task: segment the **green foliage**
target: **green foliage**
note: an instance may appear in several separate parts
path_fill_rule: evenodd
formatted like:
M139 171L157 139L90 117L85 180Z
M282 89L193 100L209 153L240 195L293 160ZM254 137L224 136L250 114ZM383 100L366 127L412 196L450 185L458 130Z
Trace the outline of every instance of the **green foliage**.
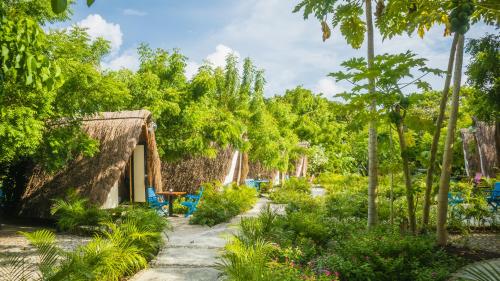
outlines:
M363 13L362 2L356 1L327 1L307 0L303 0L295 6L293 13L298 12L303 9L303 15L305 20L312 14L319 20L322 22L323 32L323 40L326 40L330 35L330 29L325 22L329 14L332 16L332 29L333 29L340 25L340 30L349 45L356 49L360 48L363 42L366 29L366 24L362 18Z
M371 230L366 230L366 194L367 178L359 175L344 176L333 174L324 174L317 180L329 189L327 198L312 198L301 191L302 196L290 198L284 214L278 214L269 207L265 209L255 218L245 218L241 220L239 231L227 245L222 259L221 268L230 280L303 280L389 280L447 280L451 273L466 264L462 259L450 255L435 246L433 237L424 235L419 236L407 235L404 231L387 225L388 214L381 215L382 226ZM387 177L381 178L379 202L381 214L389 207L386 198L388 192ZM394 192L396 209L406 210L405 206L398 206L404 203L404 192L401 185L396 185ZM405 214L396 214L396 221L401 221ZM395 181L402 181L401 174L395 176Z
M9 16L10 6L5 7L3 3L0 7L0 59L1 63L0 74L0 133L0 162L9 162L19 156L32 154L38 146L42 137L44 126L43 121L50 112L48 107L55 97L51 91L59 86L62 81L61 70L56 64L52 63L44 53L47 47L47 40L44 32L33 19L21 16L15 19Z
M207 183L202 186L204 186L204 190L202 198L199 203L196 210L190 220L190 223L212 226L219 223L224 222L241 213L250 209L256 203L256 189L245 186L238 186L234 185L221 187L219 183Z
M484 261L472 264L462 269L457 273L452 275L456 278L459 278L459 280L480 281L481 280L496 280L500 279L500 269L499 271L500 266L498 260L493 260L491 261Z
M441 250L435 248L432 237L418 236L405 236L396 231L379 229L375 231L367 231L362 228L357 231L352 232L350 236L340 240L317 261L319 268L340 272L340 280L446 280L449 275L462 265L460 261L449 256Z
M478 90L472 91L469 97L469 103L468 110L481 120L490 121L498 120L500 104L500 36L491 34L478 39L472 39L468 41L466 48L466 52L472 56L471 62L467 66L468 83Z
M301 178L291 178L285 181L283 187L277 187L271 192L269 197L273 202L283 204L287 204L295 201L305 196L309 198L311 190L311 186L307 179Z
M35 248L38 256L35 266L26 262L22 255L14 256L0 267L0 271L7 280L46 280L50 281L63 280L95 280L118 281L146 267L148 260L152 259L162 245L162 232L168 224L166 220L158 215L155 211L148 208L138 207L124 210L116 222L107 221L101 225L108 229L100 235L96 235L88 244L80 246L73 251L66 252L57 246L54 233L47 230L41 230L30 233L22 233ZM72 204L77 205L74 199Z
M89 203L88 199L81 197L77 194L75 190L70 190L65 199L55 199L54 203L51 207L51 215L55 216L57 220L57 226L62 231L77 232L79 226L96 226L110 219L109 214L105 211L94 205Z

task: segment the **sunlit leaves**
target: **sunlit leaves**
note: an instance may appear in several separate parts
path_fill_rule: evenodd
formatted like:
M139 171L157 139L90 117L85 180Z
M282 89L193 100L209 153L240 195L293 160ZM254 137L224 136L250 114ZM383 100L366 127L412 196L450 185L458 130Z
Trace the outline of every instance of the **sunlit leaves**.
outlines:
M333 16L332 25L333 27L340 26L340 31L344 36L348 44L349 44L354 48L360 48L363 42L366 31L366 27L365 23L362 19L363 11L362 7L358 4L348 3L350 4L340 5L337 7L335 15Z
M46 45L46 40L45 35L37 23L28 18L12 21L4 17L1 19L0 32L0 44L1 48L2 74L0 77L2 84L6 79L10 82L18 82L37 90L51 90L61 83L61 79L60 71L57 65L53 65L42 52Z
M363 42L366 29L366 23L362 20L363 10L361 1L348 1L326 0L302 0L293 10L294 13L303 10L304 19L306 19L312 14L321 22L322 30L322 35L323 41L330 38L331 30L338 26L339 26L342 34L348 43L354 48L359 48ZM332 20L332 29L327 24L327 19L331 14Z
M51 0L52 11L57 14L64 12L66 10L68 2L66 1L68 0Z

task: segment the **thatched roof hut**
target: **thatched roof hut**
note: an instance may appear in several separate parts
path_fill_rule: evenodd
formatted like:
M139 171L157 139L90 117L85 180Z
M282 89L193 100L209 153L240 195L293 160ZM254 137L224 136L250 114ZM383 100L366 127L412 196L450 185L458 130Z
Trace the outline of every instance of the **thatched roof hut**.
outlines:
M64 196L69 188L75 188L79 194L88 198L94 203L106 208L116 207L122 201L145 201L144 186L153 186L158 190L162 189L161 168L161 162L157 151L151 112L144 110L138 111L110 112L101 113L82 120L82 128L89 136L97 140L100 144L98 153L92 157L79 157L74 160L62 170L54 174L49 174L39 167L35 169L29 181L26 189L21 199L21 208L20 215L34 217L48 217L52 199Z
M215 158L212 158L200 156L191 156L175 162L162 162L162 176L165 190L170 189L177 191L196 192L196 191L202 183L208 182L216 180L222 183L225 179L231 168L232 161L235 152L230 148L220 149Z

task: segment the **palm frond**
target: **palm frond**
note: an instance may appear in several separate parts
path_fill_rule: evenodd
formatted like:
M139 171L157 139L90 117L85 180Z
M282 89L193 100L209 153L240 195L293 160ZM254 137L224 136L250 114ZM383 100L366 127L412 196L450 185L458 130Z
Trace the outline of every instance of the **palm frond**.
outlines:
M481 281L485 281L500 280L500 258L495 260L483 261L472 264L467 266L458 272L452 275L456 278L461 278L458 280Z
M0 257L2 261L0 265L0 281L21 281L34 280L36 275L36 267L34 267L22 253L15 253L17 254L7 255L3 254Z

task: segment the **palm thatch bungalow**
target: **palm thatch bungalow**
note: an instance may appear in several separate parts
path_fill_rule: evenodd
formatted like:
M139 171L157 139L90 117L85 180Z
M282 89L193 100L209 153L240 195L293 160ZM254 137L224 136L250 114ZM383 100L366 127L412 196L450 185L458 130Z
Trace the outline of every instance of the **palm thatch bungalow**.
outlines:
M92 157L78 157L64 169L54 174L49 174L39 167L35 169L28 182L27 187L21 199L21 206L20 215L31 217L48 217L51 203L51 199L64 196L68 189L75 188L78 193L104 208L113 208L123 201L138 202L145 202L145 190L147 186L154 186L157 191L162 189L161 164L156 145L152 114L146 110L110 112L101 113L83 120L82 125L83 130L91 137L99 141L99 152Z

